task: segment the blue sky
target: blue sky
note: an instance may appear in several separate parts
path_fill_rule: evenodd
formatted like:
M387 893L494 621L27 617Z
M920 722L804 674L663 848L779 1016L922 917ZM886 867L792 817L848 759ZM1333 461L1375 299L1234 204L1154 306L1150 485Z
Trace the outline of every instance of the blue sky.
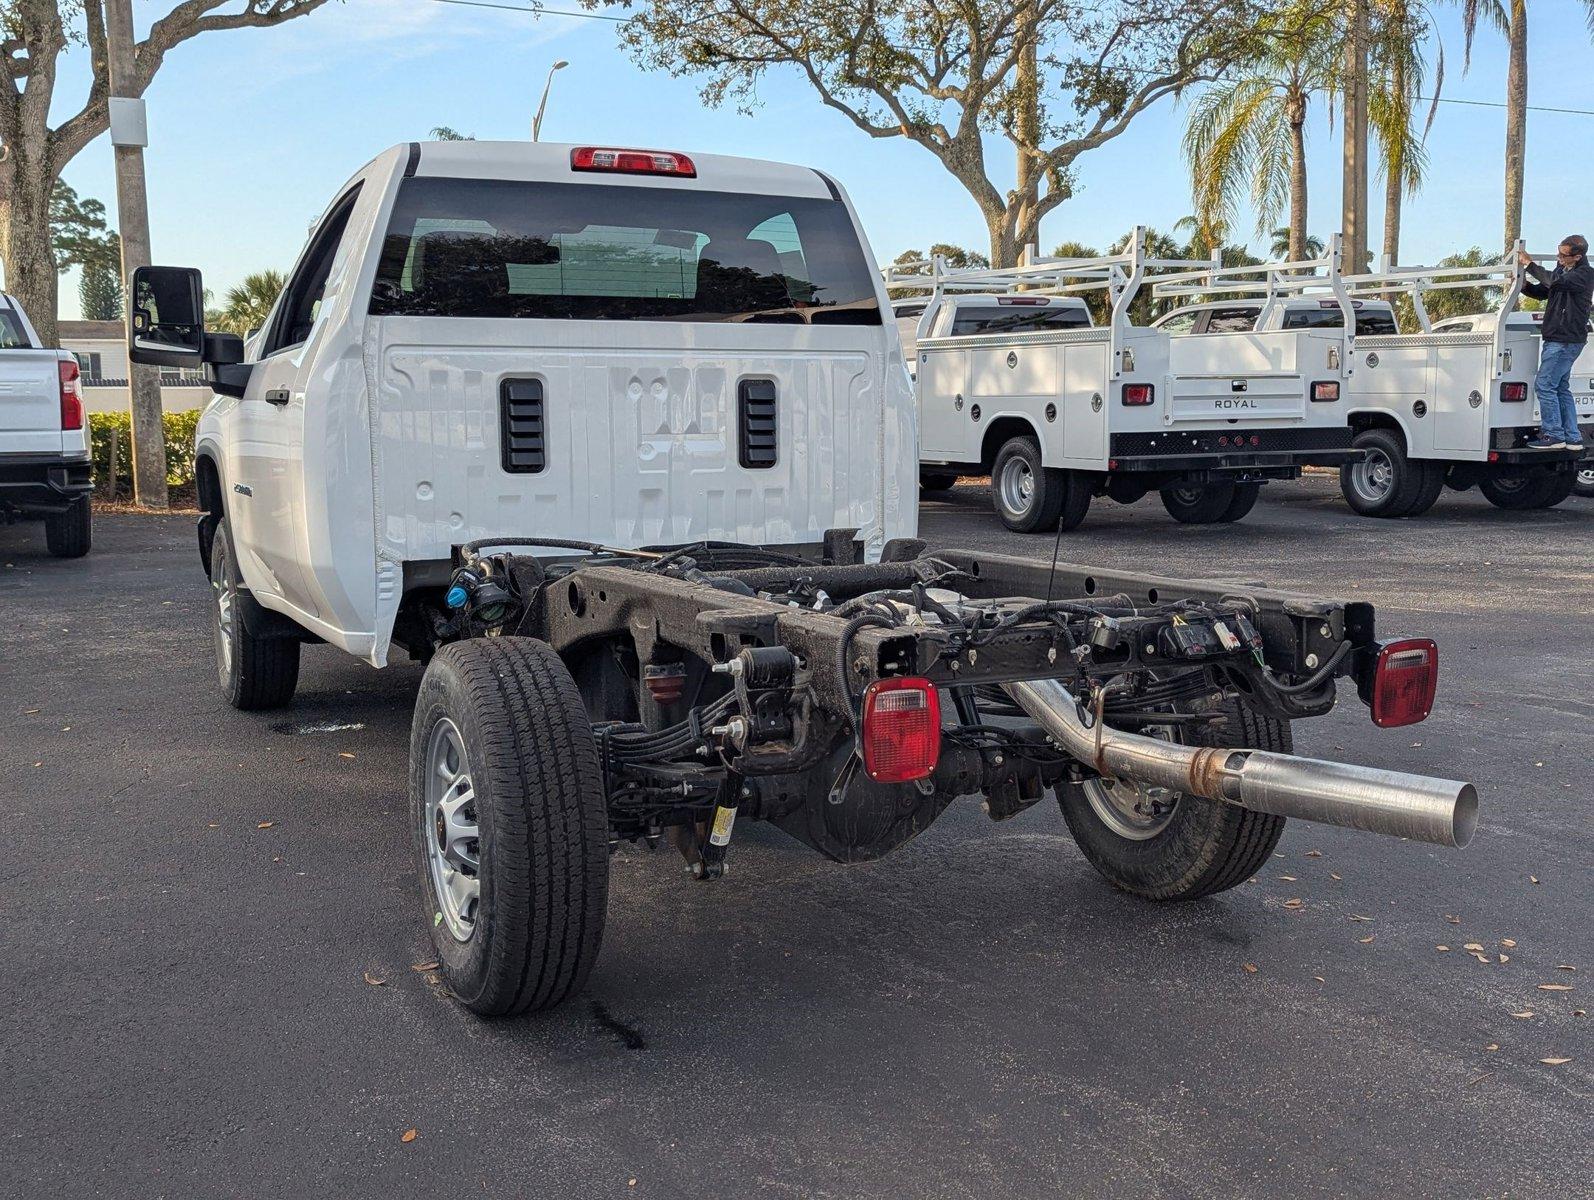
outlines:
M693 81L639 69L620 48L611 22L553 15L536 17L420 0L335 0L321 10L277 28L207 34L173 50L147 95L152 143L146 153L155 261L199 266L217 296L251 270L290 267L311 221L350 174L379 150L446 124L483 138L524 138L548 67L558 57L572 64L555 77L543 139L708 151L801 162L832 172L850 190L879 259L938 240L985 248L985 229L971 199L928 153L901 139L871 139L822 105L793 71L771 74L754 116L703 107ZM1050 215L1043 226L1043 250L1067 239L1105 246L1137 221L1166 229L1189 211L1188 187L1179 153L1183 106L1167 102L1139 118L1125 135L1079 160L1079 194ZM1430 182L1405 211L1402 259L1425 263L1475 244L1492 247L1501 234L1503 109L1444 104L1429 138ZM1594 117L1535 112L1530 115L1525 223L1530 246L1544 250L1573 229L1593 233L1589 144ZM1593 54L1580 4L1534 0L1530 33L1530 104L1594 109L1585 85ZM1483 31L1466 77L1454 9L1440 14L1447 58L1446 98L1502 100L1506 56L1499 35ZM1337 224L1339 185L1336 139L1319 108L1310 133L1310 228L1325 235ZM115 207L110 140L101 137L64 172L72 186ZM65 62L57 97L62 114L76 108L86 84L86 56L76 47ZM77 316L76 281L63 279L62 314ZM171 3L137 5L141 27ZM1380 238L1381 191L1374 181L1373 234ZM987 157L999 163L1007 156L993 141Z

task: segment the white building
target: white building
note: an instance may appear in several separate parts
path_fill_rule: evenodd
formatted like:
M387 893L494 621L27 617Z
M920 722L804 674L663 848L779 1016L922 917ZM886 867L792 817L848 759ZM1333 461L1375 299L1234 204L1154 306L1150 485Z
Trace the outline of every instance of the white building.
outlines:
M81 382L85 408L89 412L127 412L130 407L128 384L129 361L127 355L124 324L120 321L61 320L57 323L60 346L77 356L82 374ZM161 394L163 411L174 412L201 408L212 395L199 372L163 368Z

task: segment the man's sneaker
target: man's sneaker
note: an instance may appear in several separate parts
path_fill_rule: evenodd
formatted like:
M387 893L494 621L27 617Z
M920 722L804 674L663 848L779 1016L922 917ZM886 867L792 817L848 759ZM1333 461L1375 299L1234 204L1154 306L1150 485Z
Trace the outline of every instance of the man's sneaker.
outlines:
M1526 443L1527 448L1544 450L1567 449L1567 443L1542 435L1529 439Z

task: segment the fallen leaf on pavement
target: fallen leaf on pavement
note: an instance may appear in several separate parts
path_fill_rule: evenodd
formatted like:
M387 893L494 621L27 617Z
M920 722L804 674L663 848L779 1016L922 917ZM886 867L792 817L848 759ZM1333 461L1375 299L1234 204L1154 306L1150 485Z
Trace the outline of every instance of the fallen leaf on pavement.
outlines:
M1299 898L1292 898L1287 900L1283 903L1283 907L1287 909L1298 909L1304 906L1303 900Z
M1258 968L1255 964L1249 963L1245 963L1243 966L1243 970L1248 973L1254 974L1258 972Z
M1498 957L1498 962L1503 964L1509 961L1509 956L1501 953Z
M1286 875L1282 875L1278 878L1283 881L1293 882L1297 881L1297 877Z
M1331 872L1330 875L1331 879L1338 881L1343 877L1336 873Z
M1535 885L1539 885L1541 882L1539 878L1535 876L1530 876L1530 882Z
M1518 1019L1526 1019L1531 1018L1536 1014L1531 1009L1518 1012L1513 1012L1511 1016Z
M403 1132L400 1139L402 1143L409 1143L414 1141L418 1136L418 1130L415 1128L410 1128Z
M1556 969L1571 972L1576 972L1578 967L1568 964L1558 964Z
M1348 919L1353 922L1372 922L1373 918L1369 916L1361 915L1350 915Z
M1359 940L1361 944L1366 944L1372 943L1375 939L1376 935L1369 935Z
M1317 850L1312 850L1305 853L1305 857L1322 857L1322 852Z
M1447 945L1440 944L1436 946L1436 950L1440 952L1449 952L1451 948Z
M1566 1063L1572 1061L1569 1057L1546 1057L1539 1060L1541 1064L1550 1065L1561 1065Z
M436 970L441 964L436 961L429 961L410 965L412 970L418 972L424 972Z
M367 984L374 986L385 986L387 981L382 978L374 976L369 970L362 973L364 980Z
M1486 1052L1497 1052L1500 1048L1498 1044L1492 1043L1485 1047Z
M1475 952L1479 952L1483 950L1483 946L1479 943L1475 942L1470 942L1465 944L1463 948L1468 951Z
M268 829L273 827L274 822L270 821L262 821L257 824L257 829Z
M1461 922L1460 917L1455 915L1446 915L1444 920L1454 925L1459 925Z
M1502 940L1501 938L1500 945L1506 948L1514 948L1517 944L1514 939L1507 938Z
M350 752L340 752L339 756L346 759L354 759L356 755Z
M1573 990L1572 985L1550 983L1538 984L1538 990L1553 991L1569 991Z
M24 710L23 711L22 715L33 715L38 714L41 710L37 708Z
M1326 982L1325 976L1317 975L1313 977L1316 981L1321 982Z

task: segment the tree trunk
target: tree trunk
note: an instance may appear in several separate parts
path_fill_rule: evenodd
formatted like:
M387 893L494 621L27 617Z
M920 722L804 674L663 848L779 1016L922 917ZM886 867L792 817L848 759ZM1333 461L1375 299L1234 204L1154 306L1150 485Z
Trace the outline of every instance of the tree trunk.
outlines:
M1002 257L997 259L994 239L992 266L1015 266L1025 246L1037 243L1039 218L1036 207L1041 179L1034 153L1039 150L1041 133L1037 32L1035 0L1026 0L1018 14L1017 38L1021 46L1015 76L1013 125L1017 140L1014 189L1009 198L1003 220Z
M1505 160L1504 232L1506 249L1510 250L1521 236L1527 101L1527 0L1512 0L1510 12Z
M1289 231L1288 258L1292 261L1303 261L1307 256L1308 186L1304 126L1306 118L1306 98L1304 94L1291 94L1287 99L1287 116L1290 128Z
M59 278L54 256L49 216L49 197L55 179L39 156L32 155L25 140L5 137L8 156L0 168L0 258L6 265L5 289L17 298L46 347L57 346L57 307Z
M1350 0L1346 46L1343 135L1342 229L1347 270L1358 273L1365 269L1367 242L1367 170L1369 1Z

